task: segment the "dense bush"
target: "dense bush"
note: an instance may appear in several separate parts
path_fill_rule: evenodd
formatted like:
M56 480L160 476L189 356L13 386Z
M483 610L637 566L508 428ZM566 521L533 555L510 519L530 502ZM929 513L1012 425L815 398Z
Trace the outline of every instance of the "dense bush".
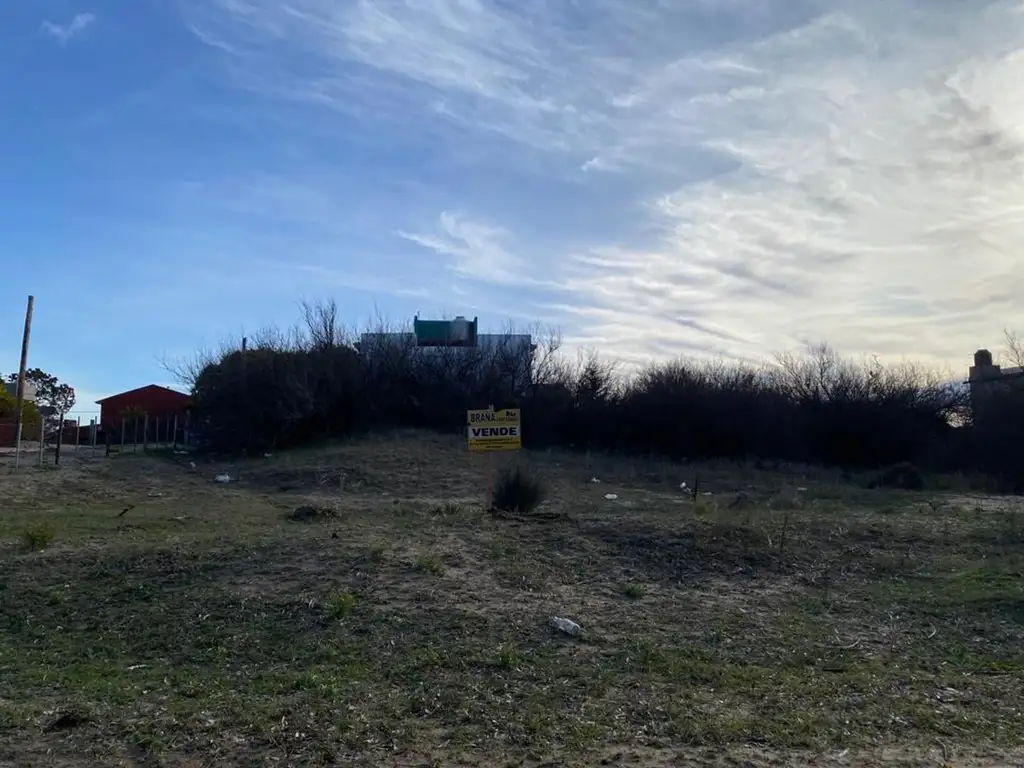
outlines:
M454 432L464 429L466 409L486 406L522 408L526 447L562 447L656 454L674 458L781 459L864 469L909 463L926 470L987 472L1009 479L1017 475L1024 418L998 419L994 428L971 425L964 388L919 367L844 360L826 346L811 349L804 357L783 357L759 367L731 363L679 361L652 366L628 377L593 354L572 362L557 354L557 343L542 340L538 350L526 356L510 346L482 350L417 348L406 336L371 334L354 343L338 326L335 305L306 306L306 329L288 334L267 331L249 340L248 349L230 348L200 357L175 371L193 387L195 427L212 450L259 452L383 427L412 426Z
M0 381L0 421L14 421L17 410L16 397L8 392ZM25 428L31 426L37 429L42 417L35 403L30 401L24 401L22 405L22 422Z

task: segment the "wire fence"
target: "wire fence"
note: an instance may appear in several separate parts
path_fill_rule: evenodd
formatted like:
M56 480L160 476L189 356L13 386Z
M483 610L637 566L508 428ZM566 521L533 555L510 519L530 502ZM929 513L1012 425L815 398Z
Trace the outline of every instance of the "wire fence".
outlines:
M156 450L177 449L189 449L190 433L187 419L177 416L142 416L124 417L114 424L102 425L96 417L84 422L82 418L65 419L60 426L41 419L22 424L20 437L14 419L0 420L0 451L14 454L14 466L43 465L48 454L54 455L59 444L61 452L81 457L114 455L124 453L143 453Z

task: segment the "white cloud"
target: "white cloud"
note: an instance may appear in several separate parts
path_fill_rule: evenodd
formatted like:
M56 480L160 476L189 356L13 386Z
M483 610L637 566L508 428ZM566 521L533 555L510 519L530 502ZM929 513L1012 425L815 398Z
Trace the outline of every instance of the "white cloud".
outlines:
M65 45L73 38L79 35L97 20L93 13L80 13L75 16L69 24L62 26L49 21L44 21L41 25L41 30L57 39L61 45Z
M440 216L439 225L433 233L423 233L397 232L401 237L443 256L451 257L451 269L458 274L490 283L505 284L525 284L533 281L524 271L525 264L521 259L505 250L500 243L508 234L502 230L468 218L460 212L443 212Z
M408 130L449 131L436 150L450 158L497 139L509 146L508 173L528 154L559 183L571 176L579 193L604 194L589 223L579 216L540 237L536 220L569 200L454 200L464 214L443 213L421 228L397 227L405 238L440 254L465 277L506 285L561 284L566 295L537 309L556 307L572 336L624 355L712 350L753 357L806 340L828 339L845 351L963 363L975 347L998 342L1002 326L1012 324L1024 278L1024 91L1024 21L1019 2L930 0L709 0L696 4L639 3L633 0L500 3L483 0L292 0L206 0L189 19L206 38L246 58L247 84L279 97L316 102L367 120L405 121ZM598 235L612 221L625 235Z

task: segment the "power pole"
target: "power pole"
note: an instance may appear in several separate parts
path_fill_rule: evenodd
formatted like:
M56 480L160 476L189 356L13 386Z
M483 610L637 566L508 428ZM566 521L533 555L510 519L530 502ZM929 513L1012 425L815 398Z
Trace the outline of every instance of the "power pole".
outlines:
M15 468L17 469L20 463L20 454L22 431L22 412L24 399L25 381L30 338L30 334L34 305L34 296L28 295L26 316L24 325L20 364L17 386L16 398L15 433L16 450L15 455Z

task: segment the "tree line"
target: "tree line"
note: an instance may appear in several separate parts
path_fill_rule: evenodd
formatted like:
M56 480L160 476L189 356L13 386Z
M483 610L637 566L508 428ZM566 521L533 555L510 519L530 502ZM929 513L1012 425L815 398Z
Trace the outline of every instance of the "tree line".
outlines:
M782 460L863 469L909 462L928 470L986 473L1016 487L1024 425L1024 410L1010 397L996 434L973 425L968 390L962 383L911 362L885 366L876 360L847 360L825 344L808 349L804 355L781 355L764 364L683 360L654 364L631 375L594 353L572 357L562 354L556 333L541 334L533 351L512 342L482 349L419 348L409 334L396 335L383 325L371 334L356 335L341 327L335 302L303 304L302 324L286 332L269 328L248 339L245 349L234 343L166 366L193 391L193 427L209 450L254 454L387 427L415 427L454 432L463 430L466 409L489 406L521 408L527 448L561 447L659 455L674 459Z

